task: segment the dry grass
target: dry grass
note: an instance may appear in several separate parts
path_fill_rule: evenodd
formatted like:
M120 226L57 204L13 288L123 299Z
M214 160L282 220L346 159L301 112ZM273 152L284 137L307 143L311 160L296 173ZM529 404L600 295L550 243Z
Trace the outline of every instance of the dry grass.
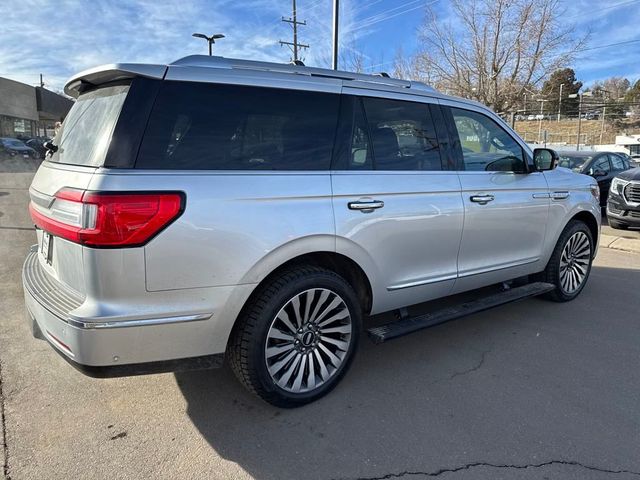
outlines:
M528 142L544 141L544 131L547 130L547 143L562 143L575 144L577 139L578 119L562 120L560 122L544 120L541 126L539 121L516 121L515 130ZM632 134L640 134L640 121L625 120L604 121L604 128L601 120L581 120L581 143L589 145L594 144L615 144L615 136L623 133Z

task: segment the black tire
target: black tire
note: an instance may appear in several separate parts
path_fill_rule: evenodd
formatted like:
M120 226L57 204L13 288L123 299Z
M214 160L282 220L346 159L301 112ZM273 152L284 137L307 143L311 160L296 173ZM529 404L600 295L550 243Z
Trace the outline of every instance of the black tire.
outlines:
M614 229L626 230L630 227L628 225L624 223L614 219L609 218L608 221L609 226Z
M316 400L330 392L337 384L347 371L356 351L362 323L362 312L356 295L350 284L333 271L312 265L302 265L284 271L270 279L252 298L243 310L231 335L227 351L230 365L236 376L247 389L269 403L278 407L289 408L298 407ZM321 304L321 292L328 291L341 299L348 310L347 315L350 320L351 330L347 349L340 353L343 357L339 367L335 368L330 364L331 373L327 380L320 378L324 383L317 387L304 392L288 392L289 384L282 388L276 382L267 365L266 350L271 340L269 335L280 311L289 308L294 297L303 294L314 289L313 300L317 306ZM314 356L316 346L307 346L305 353L297 351L304 346L297 345L295 355L304 354L319 369L319 361ZM311 365L307 365L306 389L310 386ZM301 345L302 337L297 336L297 342ZM316 341L322 343L321 339L326 337L318 336ZM322 323L319 316L316 323ZM313 373L315 385L317 376ZM285 371L294 367L284 367ZM288 354L294 351L289 349Z
M592 234L588 226L584 222L577 220L572 220L567 225L560 236L552 255L545 269L540 275L540 280L546 282L556 285L556 289L545 295L546 298L557 302L565 302L573 300L579 295L586 284L589 276L593 260L594 244ZM584 234L588 240L589 245L588 260L588 265L585 266L584 277L575 290L567 291L563 286L561 275L561 260L563 252L569 240L579 233Z

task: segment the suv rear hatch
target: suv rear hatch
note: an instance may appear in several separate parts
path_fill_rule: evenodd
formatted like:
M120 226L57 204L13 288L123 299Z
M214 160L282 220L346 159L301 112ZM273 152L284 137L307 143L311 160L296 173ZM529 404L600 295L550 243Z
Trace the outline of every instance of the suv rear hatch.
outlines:
M155 81L140 77L138 71L142 70L148 77L163 78L165 66L116 65L96 69L80 74L68 83L65 92L78 97L52 142L54 151L49 153L36 173L30 188L30 212L37 229L39 263L49 276L83 296L85 292L85 284L83 262L83 243L74 232L89 227L96 217L95 206L83 204L82 200L94 176L109 166L124 167L131 166L138 146L138 129L130 122L141 122L146 116L153 100Z

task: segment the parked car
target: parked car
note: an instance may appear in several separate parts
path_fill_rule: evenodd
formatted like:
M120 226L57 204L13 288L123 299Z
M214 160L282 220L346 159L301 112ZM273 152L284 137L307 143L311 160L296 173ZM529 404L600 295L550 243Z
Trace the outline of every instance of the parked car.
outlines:
M6 155L11 157L20 156L27 158L34 158L37 156L34 149L25 145L22 141L12 138L2 137L4 138L0 138L0 150Z
M37 229L37 242L27 257L23 271L26 304L35 337L45 338L71 365L95 377L221 366L223 356L247 389L276 406L293 407L315 400L330 391L345 373L355 353L365 316L396 309L401 320L367 331L377 343L475 310L450 308L436 316L410 317L405 306L530 276L533 283L491 296L491 305L543 293L559 303L577 298L587 281L597 246L600 218L597 183L591 178L556 168L557 154L549 149L532 150L496 113L476 102L444 96L424 84L376 76L305 67L192 55L169 65L115 64L77 74L64 89L77 99L30 187L30 212Z
M25 144L34 150L37 154L38 158L44 158L47 150L43 145L47 142L52 140L47 137L35 137L26 141Z
M602 207L605 207L612 179L618 173L632 168L629 162L616 152L606 152L564 151L559 153L559 166L571 169L575 172L589 175L595 178L600 189L600 202Z
M630 227L640 227L640 168L635 168L617 174L613 179L607 204L607 217L609 225L615 229L627 229Z

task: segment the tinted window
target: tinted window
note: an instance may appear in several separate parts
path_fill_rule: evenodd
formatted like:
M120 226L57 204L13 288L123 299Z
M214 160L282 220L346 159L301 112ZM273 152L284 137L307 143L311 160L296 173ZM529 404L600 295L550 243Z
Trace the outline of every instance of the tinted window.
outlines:
M465 170L506 171L521 173L526 172L524 156L524 152L518 143L501 127L492 119L480 113L454 108L450 108L460 141Z
M350 162L349 169L372 169L372 149L366 122L360 99L355 99L354 106L353 127L351 141Z
M625 163L623 159L617 155L613 154L609 154L609 157L611 161L613 170L625 170Z
M575 171L581 171L584 165L591 160L592 156L586 155L573 155L561 153L560 152L558 166L571 169Z
M129 89L129 85L119 85L96 89L80 95L68 114L53 142L59 148L49 159L54 162L91 166L99 166L103 164L112 134Z
M597 170L600 170L607 173L611 171L611 169L609 161L607 156L605 154L605 156L598 158L600 159L595 160L591 167L591 171L594 172Z
M177 82L166 82L160 89L142 144L136 164L137 168L238 170L329 170L340 96L332 94L239 86Z
M441 160L438 142L428 105L419 103L394 100L370 98L363 98L364 105L373 151L374 169L379 170L441 170Z

